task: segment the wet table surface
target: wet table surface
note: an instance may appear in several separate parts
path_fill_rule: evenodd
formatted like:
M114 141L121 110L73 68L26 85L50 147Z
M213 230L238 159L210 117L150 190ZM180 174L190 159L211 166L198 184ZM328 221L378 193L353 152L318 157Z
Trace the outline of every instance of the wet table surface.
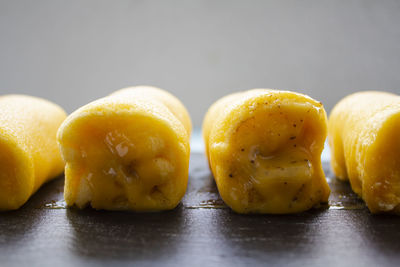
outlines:
M400 266L400 218L386 215L372 216L365 206L351 191L349 184L337 180L332 177L328 164L324 163L325 169L332 191L329 207L293 215L241 215L233 213L221 200L203 155L195 152L191 157L189 185L187 192L181 204L175 210L159 213L136 213L67 209L63 203L63 176L43 186L21 210L10 212L0 213L0 266L123 266L128 265L161 266L218 266L225 265L236 266L253 265L292 266Z

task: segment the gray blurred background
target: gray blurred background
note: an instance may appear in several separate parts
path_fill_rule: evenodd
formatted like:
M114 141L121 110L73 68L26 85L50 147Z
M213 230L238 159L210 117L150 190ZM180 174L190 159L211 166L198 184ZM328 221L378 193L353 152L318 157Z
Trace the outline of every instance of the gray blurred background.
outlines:
M200 127L203 116L210 104L222 96L231 92L259 87L287 89L305 93L323 102L328 112L340 98L350 93L361 90L382 90L400 93L400 1L229 1L101 1L97 0L69 1L42 0L30 1L0 0L0 94L13 93L23 93L47 98L61 105L69 112L93 100L104 96L122 87L141 84L153 85L169 90L184 102L191 114L195 127Z

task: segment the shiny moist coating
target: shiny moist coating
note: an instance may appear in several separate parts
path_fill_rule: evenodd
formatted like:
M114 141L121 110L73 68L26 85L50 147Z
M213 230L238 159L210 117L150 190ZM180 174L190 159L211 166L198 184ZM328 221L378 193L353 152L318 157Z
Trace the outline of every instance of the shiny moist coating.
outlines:
M248 91L232 94L221 99L212 105L207 113L203 123L203 134L208 160L221 196L227 205L239 213L267 213L280 214L301 212L327 202L330 191L322 169L320 157L323 149L326 136L326 115L322 104L304 95L292 92L267 89L254 89Z
M57 146L56 135L58 128L66 117L66 114L62 108L46 100L34 97L23 95L6 95L0 97L0 211L14 210L19 208L46 182L56 177L63 172L64 165Z
M329 143L331 150L331 163L333 171L338 178L344 180L349 180L352 188L366 203L371 213L389 213L400 214L400 140L399 136L400 130L400 96L390 93L369 91L352 94L346 97L337 104L332 111L329 118Z
M156 211L172 209L178 205L186 190L188 179L188 167L190 150L189 143L191 124L189 116L186 110L179 100L167 92L157 88L145 86L139 86L120 90L111 95L93 102L79 109L69 116L58 132L58 138L63 157L66 162L65 200L68 205L83 208L89 205L96 209L144 211Z

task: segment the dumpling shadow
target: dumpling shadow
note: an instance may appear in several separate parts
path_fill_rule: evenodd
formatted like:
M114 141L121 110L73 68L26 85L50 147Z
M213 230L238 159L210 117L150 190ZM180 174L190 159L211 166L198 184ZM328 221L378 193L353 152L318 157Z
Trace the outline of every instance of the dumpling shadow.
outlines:
M366 217L365 215L366 219L360 218L360 222L357 227L359 231L369 248L374 250L374 254L381 255L388 258L391 256L396 258L397 262L400 260L400 256L398 252L400 251L400 217L392 214L380 214L374 215L369 213Z
M68 209L66 214L69 222L72 227L71 245L70 248L74 254L84 257L92 258L98 260L115 260L122 261L126 260L145 261L167 258L175 253L182 229L183 218L182 211L182 204L173 210L169 211L153 213L141 213L98 211L91 209L80 210L74 209Z
M22 207L17 210L0 212L0 250L2 245L9 247L15 245L17 250L18 248L17 244L27 244L32 240L35 235L37 229L46 223L45 217L48 216L47 210L44 205L52 201L49 199L57 199L61 196L62 199L63 174L55 179L43 185Z
M326 215L327 209L317 209L298 214L280 215L243 215L237 214L230 210L228 214L222 214L217 221L218 233L230 250L234 250L231 254L241 257L252 258L256 258L267 263L272 259L277 260L282 264L297 260L305 259L314 253L318 248L318 243L323 232L323 226L321 223Z

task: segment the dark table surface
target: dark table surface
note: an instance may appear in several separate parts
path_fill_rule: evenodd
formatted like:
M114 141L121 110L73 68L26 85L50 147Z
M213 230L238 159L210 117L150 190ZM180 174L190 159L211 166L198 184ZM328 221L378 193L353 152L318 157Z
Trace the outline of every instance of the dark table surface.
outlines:
M115 265L175 266L224 265L241 266L245 265L302 266L400 266L400 217L385 215L371 215L362 202L352 193L348 184L338 181L332 177L328 164L324 164L332 192L330 199L331 206L294 215L240 215L234 213L224 205L219 196L203 154L192 154L188 190L181 204L172 211L157 213L137 213L66 209L63 200L63 176L42 187L23 208L17 211L0 213L0 266L84 266Z

